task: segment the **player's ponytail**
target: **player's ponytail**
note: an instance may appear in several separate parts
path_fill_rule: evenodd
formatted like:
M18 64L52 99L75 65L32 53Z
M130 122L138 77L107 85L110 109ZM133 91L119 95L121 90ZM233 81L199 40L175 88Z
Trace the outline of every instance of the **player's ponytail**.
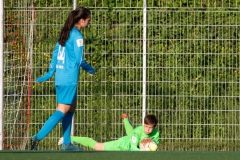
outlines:
M90 12L87 8L81 7L79 7L69 13L68 17L60 33L59 39L58 41L61 46L65 46L65 44L69 37L70 32L76 23L79 23L77 22L81 19L87 20L85 19L89 18L91 13Z

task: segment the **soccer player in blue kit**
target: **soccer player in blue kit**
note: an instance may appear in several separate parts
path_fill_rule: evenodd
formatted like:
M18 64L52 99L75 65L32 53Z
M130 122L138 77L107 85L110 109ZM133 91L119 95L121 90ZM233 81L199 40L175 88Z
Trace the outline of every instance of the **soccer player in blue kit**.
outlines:
M72 118L76 107L78 80L80 72L80 67L86 71L93 77L94 70L84 59L84 49L83 36L80 32L81 29L87 27L89 23L91 18L91 14L88 9L83 7L79 7L72 11L70 13L60 33L59 39L53 52L52 58L49 70L43 77L37 78L37 82L42 82L46 81L53 76L55 72L55 83L57 102L57 106L56 110L49 118L45 123L39 132L30 139L30 150L37 150L39 141L48 135L58 123L62 120L62 125L64 141L62 146L62 150L82 150L82 149L71 143L70 135L72 122Z

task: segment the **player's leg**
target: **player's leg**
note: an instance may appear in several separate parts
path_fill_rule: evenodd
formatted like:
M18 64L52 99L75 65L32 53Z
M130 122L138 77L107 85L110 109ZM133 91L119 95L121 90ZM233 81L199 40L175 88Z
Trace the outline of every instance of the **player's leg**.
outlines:
M71 143L70 137L71 131L72 122L72 118L74 114L74 112L69 112L63 117L62 122L62 127L64 140L63 144L64 144L66 145Z
M132 135L133 129L133 127L128 118L127 114L122 114L122 118L124 125L125 131L126 129L126 133L129 137L129 135Z
M68 86L68 88L66 92L65 93L66 96L63 98L65 98L64 102L66 103L70 103L72 105L70 105L71 107L70 108L62 120L63 138L63 142L61 150L75 150L82 151L83 149L78 147L72 143L71 144L70 134L71 136L72 119L73 118L76 107L77 97L77 87L75 86Z
M83 149L78 147L75 145L71 143L70 134L71 134L72 120L76 106L76 102L75 100L71 106L70 110L67 113L62 120L63 137L63 141L62 148L60 149L65 150L83 150Z
M98 143L100 142L96 143L95 148L94 146L94 150L100 151L104 151L104 143Z
M69 110L71 107L70 103L71 104L74 98L74 96L75 92L71 92L74 90L74 87L62 86L56 86L56 92L58 105L56 110L54 114L47 120L41 130L35 135L31 138L30 143L30 150L37 150L38 148L38 142L48 135L59 122L65 115Z
M91 138L87 137L83 137L71 136L71 140L72 142L80 144L86 147L90 147L92 149L100 151L107 150L111 151L116 150L120 150L118 146L118 145L117 141L113 141L102 143L97 142ZM63 142L63 137L61 137L58 142L58 145L61 145Z
M56 110L50 118L46 121L44 125L39 132L30 139L30 148L31 146L30 150L37 150L38 148L38 142L48 135L59 122L64 116L64 113L62 111L58 110Z
M124 150L125 147L121 147L124 146L121 144L123 144L120 140L120 139L112 141L111 141L103 143L103 144L104 145L99 147L104 147L103 150L106 151L119 151Z
M71 139L70 138L72 123L72 119L74 115L74 112L76 108L76 99L71 105L71 107L67 113L62 120L62 122L63 136L64 142L62 143L66 145L71 143Z
M82 151L83 149L77 146L72 143L71 142L70 136L71 132L72 120L72 118L74 114L74 112L68 112L65 117L64 117L62 121L63 135L64 139L63 137L63 143L61 149L62 150L66 151L73 150Z
M99 143L94 140L91 138L87 137L83 137L71 136L71 141L82 145L86 147L89 147L95 150L103 150L103 146L102 143Z

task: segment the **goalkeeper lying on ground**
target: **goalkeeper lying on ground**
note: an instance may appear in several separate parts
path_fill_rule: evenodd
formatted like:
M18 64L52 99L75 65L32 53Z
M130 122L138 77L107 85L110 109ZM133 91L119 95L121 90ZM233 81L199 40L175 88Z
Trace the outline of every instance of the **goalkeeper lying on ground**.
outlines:
M157 129L155 128L158 122L157 118L153 115L149 115L145 116L144 121L144 125L140 126L139 126L134 129L133 128L129 121L127 117L127 114L123 114L122 117L124 124L124 126L126 130L127 136L122 137L117 140L102 143L98 142L97 142L91 138L87 137L83 137L71 136L71 141L82 145L86 147L89 147L95 150L102 151L140 151L139 147L140 143L140 142L144 144L149 142L149 139L145 139L148 138L152 139L158 146L159 140L159 133ZM61 145L63 141L63 138L60 138L58 145Z

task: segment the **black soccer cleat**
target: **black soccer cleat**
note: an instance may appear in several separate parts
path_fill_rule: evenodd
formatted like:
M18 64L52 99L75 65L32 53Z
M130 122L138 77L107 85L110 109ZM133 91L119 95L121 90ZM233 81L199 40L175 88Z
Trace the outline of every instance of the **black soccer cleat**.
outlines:
M38 146L39 142L34 135L30 140L30 150L38 150Z

